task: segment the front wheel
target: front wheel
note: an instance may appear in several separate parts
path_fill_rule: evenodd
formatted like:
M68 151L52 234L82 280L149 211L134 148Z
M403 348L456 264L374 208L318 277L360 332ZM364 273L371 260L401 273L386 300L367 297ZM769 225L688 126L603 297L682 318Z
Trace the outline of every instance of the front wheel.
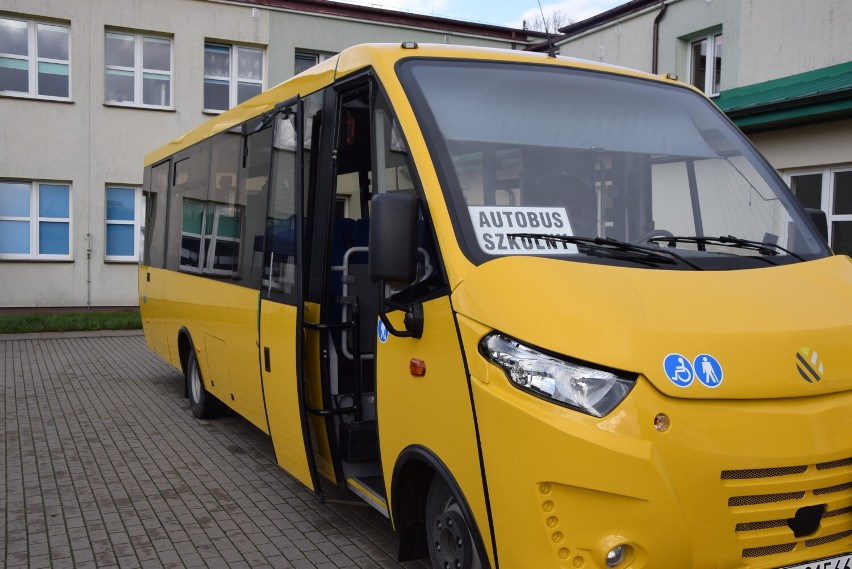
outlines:
M186 375L190 406L193 416L198 419L211 419L220 416L223 412L225 407L223 403L205 389L195 353L191 351L187 360Z
M426 507L426 521L427 539L432 567L436 569L483 569L483 564L476 546L476 528L469 526L467 519L473 519L463 503L458 502L447 484L440 475L435 475L429 489Z

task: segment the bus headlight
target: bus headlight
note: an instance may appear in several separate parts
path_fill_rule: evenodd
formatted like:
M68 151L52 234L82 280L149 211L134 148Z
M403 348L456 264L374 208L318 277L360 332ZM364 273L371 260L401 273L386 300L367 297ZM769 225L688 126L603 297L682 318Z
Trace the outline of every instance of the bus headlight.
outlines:
M487 336L480 342L480 350L487 358L503 369L510 381L519 388L541 397L596 417L603 417L613 410L627 395L635 384L635 375L597 368L548 355L495 332Z

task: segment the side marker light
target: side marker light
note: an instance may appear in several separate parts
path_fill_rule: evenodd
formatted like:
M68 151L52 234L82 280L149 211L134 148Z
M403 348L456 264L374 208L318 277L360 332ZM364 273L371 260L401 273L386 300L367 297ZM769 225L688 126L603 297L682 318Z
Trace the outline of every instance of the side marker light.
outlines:
M661 432L666 432L670 428L671 424L670 418L664 413L661 413L655 416L654 423L655 429Z
M409 365L409 370L412 376L418 377L422 377L426 375L426 364L423 360L416 358L411 358Z

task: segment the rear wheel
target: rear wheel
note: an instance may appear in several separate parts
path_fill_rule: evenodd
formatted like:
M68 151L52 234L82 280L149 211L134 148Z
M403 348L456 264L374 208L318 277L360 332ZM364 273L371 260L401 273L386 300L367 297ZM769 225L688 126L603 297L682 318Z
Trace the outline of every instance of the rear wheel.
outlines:
M475 535L476 527L470 527L466 520L472 519L464 504L457 501L450 488L441 476L435 475L429 489L426 508L426 521L427 539L432 567L436 569L481 569L483 565L476 547Z
M220 416L223 412L225 407L223 403L205 389L195 353L190 351L186 368L186 377L190 406L193 415L198 419L211 419Z

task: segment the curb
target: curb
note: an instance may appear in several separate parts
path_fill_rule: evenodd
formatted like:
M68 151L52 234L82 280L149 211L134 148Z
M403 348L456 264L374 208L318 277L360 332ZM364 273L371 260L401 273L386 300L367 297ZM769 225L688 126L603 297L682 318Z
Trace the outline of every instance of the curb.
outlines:
M49 339L76 338L105 337L144 336L143 330L105 330L85 331L63 332L20 333L0 334L0 341L30 340Z

